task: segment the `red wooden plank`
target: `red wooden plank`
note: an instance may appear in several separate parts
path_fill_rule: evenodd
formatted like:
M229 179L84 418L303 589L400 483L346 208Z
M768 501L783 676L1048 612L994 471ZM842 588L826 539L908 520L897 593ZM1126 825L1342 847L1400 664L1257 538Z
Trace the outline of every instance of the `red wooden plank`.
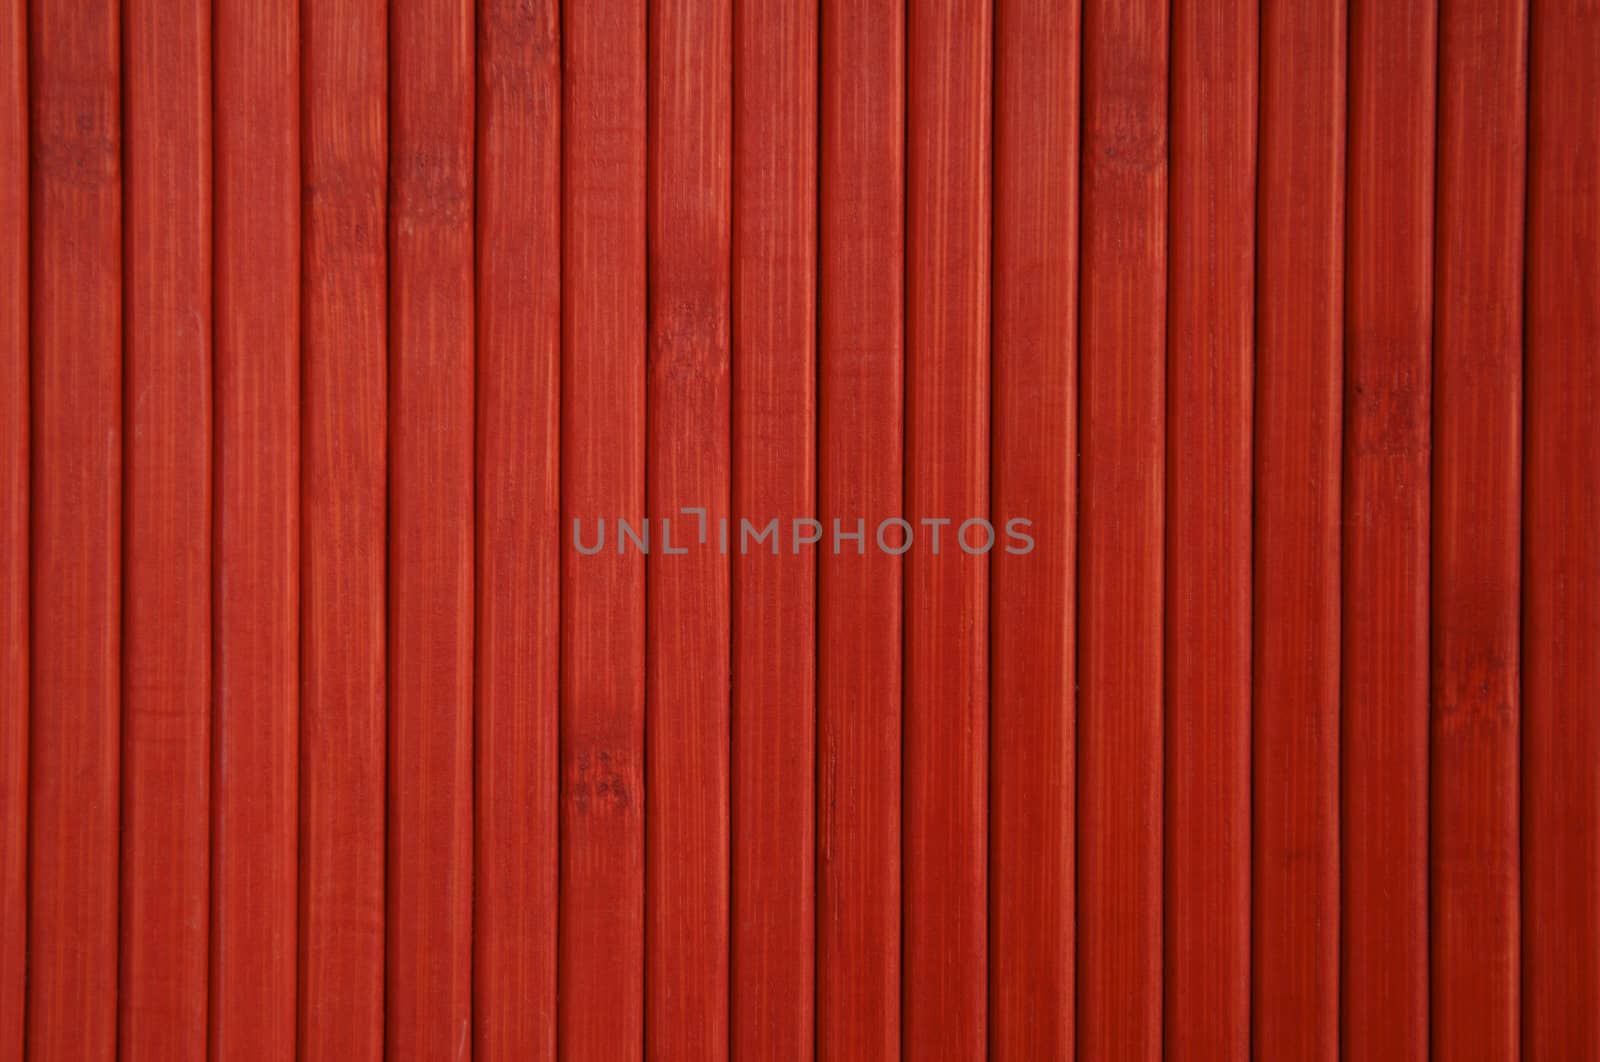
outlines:
M150 0L129 0L124 12L125 104L125 424L123 679L119 1057L134 1059L198 1059L205 1058L209 937L209 812L211 677L211 269L210 6L202 0L157 4Z
M558 5L551 0L531 6L511 0L483 0L478 19L476 208L478 281L476 806L473 1002L476 1058L483 1062L554 1057L556 1029L557 813L558 775L560 264L555 249L560 241L560 49Z
M0 731L0 1053L20 1058L24 1047L27 927L29 559L28 252L28 86L26 5L15 0L0 10L0 158L0 230L11 234L0 242L0 574Z
M299 5L221 0L215 14L216 245L215 249L216 509L212 574L215 651L210 1048L215 1058L276 1059L294 1054L296 1020L300 564L300 239Z
M1526 446L1523 647L1523 763L1524 889L1521 913L1525 936L1523 1046L1530 1059L1600 1057L1600 844L1600 631L1600 383L1600 9L1585 0L1539 0L1532 12L1526 296Z
M32 715L29 738L29 865L27 1055L38 1060L115 1057L117 1025L122 462L122 223L119 8L116 3L30 4L29 70L31 95L30 267L31 385L31 702L46 708Z
M390 81L389 338L389 747L386 978L386 1057L427 1059L460 1057L471 1052L472 981L474 494L474 17L470 0L397 0L390 8L390 39L395 75Z
M1250 1052L1251 489L1258 8L1254 0L1225 5L1183 0L1173 5L1167 341L1166 594L1163 613L1166 691L1164 912L1166 1058L1170 1059L1244 1057Z
M1162 1049L1162 562L1166 286L1168 6L1151 0L1127 3L1092 0L1084 6L1082 227L1078 675L1081 694L1078 735L1078 1051L1086 1057L1158 1058Z
M1255 1050L1259 1058L1336 1059L1339 1045L1339 788L1341 395L1343 344L1343 211L1346 11L1343 0L1265 0L1261 8L1260 157L1258 184L1254 474L1253 743L1252 1013Z
M915 1057L980 1058L986 1050L988 673L987 642L988 563L984 525L989 508L990 152L992 29L990 5L973 1L908 4L906 319L906 503L918 540L908 555L905 595L904 822L905 881L903 1014L905 1051Z
M599 0L566 13L563 28L563 271L562 452L561 816L558 1037L564 1058L607 1060L638 1055L643 1045L645 557L631 545L624 551L618 520L626 519L637 534L644 518L646 293L646 8L642 0ZM610 528L609 546L584 556L568 540L581 520L587 544L602 519Z
M1348 1056L1417 1057L1428 1049L1428 625L1429 417L1433 228L1436 13L1433 4L1398 4L1353 0L1350 24L1350 64L1343 521L1342 942L1343 1049Z
M684 508L702 508L716 527L729 513L731 424L729 382L731 51L730 0L659 0L649 5L648 216L649 293L646 466L648 507L658 525L647 565L645 1021L651 1058L725 1059L728 1051L729 684L730 562L708 524L703 547L697 542L698 516L681 513Z
M386 722L385 647L386 492L386 49L387 30L383 0L355 4L307 4L301 35L304 196L302 546L299 1029L300 1058L344 1062L378 1058L383 1054Z
M905 11L903 0L823 0L820 36L819 406L818 519L831 534L833 518L847 531L861 518L869 529L901 514L903 446L903 332ZM898 1057L901 1046L901 560L884 550L823 549L818 585L817 1049L822 1058Z
M1520 1038L1519 657L1521 442L1527 11L1525 0L1446 0L1441 6L1436 221L1431 579L1430 929L1432 1050L1440 1058L1517 1058Z
M760 526L777 516L781 528L816 511L816 325L818 12L816 0L742 0L735 8L733 135L733 517ZM733 1057L798 1061L815 1056L815 915L816 555L753 546L734 555L732 588L731 1039Z

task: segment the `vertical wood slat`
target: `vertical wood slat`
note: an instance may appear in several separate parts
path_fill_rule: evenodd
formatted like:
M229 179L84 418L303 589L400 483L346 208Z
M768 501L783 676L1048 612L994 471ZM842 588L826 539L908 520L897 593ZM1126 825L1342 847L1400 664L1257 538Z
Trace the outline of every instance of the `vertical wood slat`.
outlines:
M816 511L816 412L818 6L815 0L737 0L734 10L732 350L732 521L748 519L758 527L777 517L780 529ZM746 554L741 534L733 559L732 600L731 976L730 1031L733 1057L797 1061L813 1059L815 1038L816 556L753 546Z
M1091 0L1084 7L1082 192L1081 199L1079 535L1077 648L1080 697L1078 740L1078 1053L1157 1059L1162 1055L1162 988L1163 508L1167 195L1168 5L1150 0L1128 5Z
M648 353L646 395L646 498L653 531L647 567L646 748L645 1020L652 1059L721 1060L728 1055L729 682L730 560L709 528L703 545L698 540L698 519L681 510L701 507L715 526L728 517L730 497L730 317L732 0L658 0L648 6Z
M991 7L978 0L949 4L913 1L907 6L906 515L921 540L907 556L905 590L903 1023L905 1052L914 1057L981 1058L987 1045L988 564L983 524L989 514L990 134L993 44Z
M300 822L299 1056L304 1059L352 1062L381 1058L384 1050L386 689L387 435L386 220L388 171L387 78L387 24L384 0L366 0L356 5L305 4L301 36L304 170L302 503L303 507L301 652L302 680Z
M131 1059L204 1059L206 1052L210 885L209 829L211 717L212 258L210 4L192 0L158 6L146 0L128 0L124 13L125 172L124 403L122 790L119 986L119 1057Z
M28 191L29 187L27 9L22 0L10 0L0 12L0 148L0 230L12 234L0 241L0 587L0 759L0 1053L23 1056L26 1003L29 673L29 494Z
M608 1059L637 1056L643 1048L645 795L644 788L645 562L636 549L621 553L620 519L640 530L645 507L646 191L646 7L642 0L605 0L566 11L563 28L563 322L561 479L562 537L560 918L559 933L559 1045L565 1059ZM590 536L604 519L612 537L596 555L581 555L568 540L579 520Z
M39 1060L114 1057L117 1047L123 417L122 215L120 11L116 2L29 6L30 140L31 515L30 558L32 703L49 709L32 713L29 737L29 864L27 1056Z
M1078 225L1081 7L1053 0L1001 0L995 8L992 342L992 520L1002 536L991 555L990 644L989 927L989 1049L996 1060L1070 1057L1073 1050L1075 962L1075 670Z
M1600 781L1600 595L1600 359L1600 19L1600 9L1586 0L1542 0L1532 5L1526 252L1526 381L1523 603L1523 897L1523 1049L1531 1059L1595 1056L1600 1050Z
M832 520L864 520L869 528L902 515L904 446L905 10L903 0L822 0L820 57L818 518L831 532ZM901 951L902 563L898 556L878 549L863 555L846 550L821 555L818 597L817 1050L826 1057L897 1057L901 1050Z
M1436 13L1433 3L1399 5L1353 0L1350 21L1343 507L1342 949L1343 1048L1348 1054L1417 1056L1428 1049L1428 637L1429 415L1433 242Z
M559 586L560 247L560 32L558 4L551 0L530 6L510 0L483 0L477 27L477 549L474 924L473 1002L476 1058L485 1062L553 1057L556 1044L556 997Z
M1164 782L1164 1018L1167 1059L1243 1057L1250 1052L1250 842L1252 439L1256 138L1259 13L1255 0L1222 5L1181 0L1172 13L1167 371L1164 646L1167 727Z
M1254 420L1253 637L1252 1021L1255 1049L1260 1058L1305 1058L1333 1062L1339 1052L1339 928L1340 524L1343 331L1344 135L1346 5L1343 0L1266 0L1262 3Z
M1438 1058L1484 1055L1516 1060L1520 1041L1519 786L1520 515L1527 12L1524 0L1442 0L1439 18L1439 98L1434 297L1430 621L1431 646L1430 857L1431 1039Z

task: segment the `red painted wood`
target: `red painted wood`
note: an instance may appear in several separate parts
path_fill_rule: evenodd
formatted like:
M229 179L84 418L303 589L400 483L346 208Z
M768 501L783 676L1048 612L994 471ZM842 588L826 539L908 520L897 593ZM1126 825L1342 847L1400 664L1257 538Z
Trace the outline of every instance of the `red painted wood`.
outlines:
M1078 603L1078 862L1077 1049L1084 1057L1159 1058L1162 1052L1162 703L1163 499L1168 178L1167 124L1169 32L1167 5L1149 0L1126 4L1091 0L1084 6L1082 227Z
M928 534L907 556L905 589L904 838L905 879L902 1011L905 1053L918 1058L983 1058L987 1042L988 565L983 521L989 516L990 156L993 16L988 4L970 1L952 4L911 2L907 8L906 509L918 537Z
M211 726L212 263L210 5L194 0L157 6L149 0L129 0L124 13L125 168L124 291L124 566L119 1037L120 1059L203 1059L206 1054L210 884L209 826Z
M1396 5L1353 0L1350 19L1345 404L1343 471L1342 1042L1345 1057L1414 1057L1428 1050L1428 586L1430 358L1433 248L1436 13L1432 4Z
M645 800L644 780L645 558L631 544L624 554L618 520L626 519L637 533L645 516L646 186L646 9L642 0L605 0L566 13L563 24L563 213L561 772L561 904L559 934L559 1047L563 1058L605 1060L639 1055L643 1049ZM568 538L582 520L586 544L603 518L608 526L607 548L592 556L580 555Z
M818 12L816 0L748 0L734 8L732 351L732 517L760 526L777 516L781 527L816 511ZM753 548L734 553L732 576L732 716L730 1032L733 1057L797 1061L813 1059L815 1038L816 555Z
M1259 11L1253 0L1228 5L1182 0L1172 10L1167 375L1164 634L1166 714L1164 798L1164 1022L1167 1059L1241 1058L1250 1053L1251 661L1252 428L1256 141Z
M1257 184L1254 434L1252 785L1251 975L1253 1048L1259 1058L1336 1059L1339 1051L1340 532L1343 329L1346 8L1343 0L1265 0L1261 7L1259 160Z
M822 0L820 55L818 518L831 536L833 518L847 531L861 518L869 529L902 513L904 441L905 8L902 0ZM902 561L886 551L830 550L821 553L818 587L817 902L817 1052L824 1059L898 1056L901 1049L901 959Z
M992 485L990 517L1003 536L990 557L990 686L988 1047L995 1060L1068 1057L1073 1051L1075 963L1075 673L1078 224L1081 17L1080 4L1039 0L1006 0L995 7L993 186ZM1034 541L1032 549L1009 534L1011 520Z
M1430 855L1431 1041L1438 1058L1517 1058L1520 1035L1519 651L1521 447L1527 8L1521 0L1447 0L1441 6L1434 298L1430 639L1431 644Z
M1591 1056L1600 1051L1600 843L1600 715L1600 511L1600 305L1600 9L1590 2L1541 2L1532 6L1526 249L1525 461L1523 579L1523 892L1523 1048L1530 1059Z
M303 322L301 713L299 992L299 1054L302 1059L348 1062L382 1057L384 1043L386 690L387 331L386 327L387 51L370 43L388 39L382 0L354 5L307 5L301 29L304 201L302 318Z
M708 525L705 546L698 548L698 519L683 508L706 508L710 522L727 518L730 501L730 316L732 4L727 0L660 0L649 5L648 218L649 294L646 465L647 512L653 517L652 553L647 563L645 1005L648 1056L663 1059L724 1059L728 1055L730 563Z
M33 1059L114 1058L117 1044L121 637L123 484L122 167L120 12L115 2L29 6L30 150L29 324L31 329L30 692L33 704L49 708L32 713L29 734L29 863L27 1055Z
M559 527L560 261L550 250L560 244L560 44L558 4L486 0L479 10L477 33L477 540L475 828L473 966L474 1055L481 1062L553 1057L556 1043L556 969L559 711Z
M29 669L29 528L28 203L29 182L27 25L25 4L15 0L0 10L0 170L0 229L13 235L0 242L0 574L0 757L0 1052L19 1058L24 1048L26 1004Z
M213 57L215 172L215 517L211 574L213 620L212 909L209 1000L210 1052L214 1058L269 1059L289 1056L295 1049L296 1001L299 732L301 333L300 49L298 5L284 2L264 5L227 0L216 7Z

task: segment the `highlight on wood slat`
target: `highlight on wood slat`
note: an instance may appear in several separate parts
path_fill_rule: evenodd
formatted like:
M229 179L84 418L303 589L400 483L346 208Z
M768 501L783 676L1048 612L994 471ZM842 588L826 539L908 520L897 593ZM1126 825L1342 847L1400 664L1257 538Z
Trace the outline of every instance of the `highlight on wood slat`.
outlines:
M1436 13L1434 5L1352 0L1350 17L1342 553L1342 1048L1346 1054L1416 1056L1428 1050L1428 631L1430 404L1435 133Z
M739 0L734 10L733 96L732 439L731 521L747 519L759 527L776 516L782 529L817 511L817 314L818 10L817 0ZM730 984L731 1054L736 1058L811 1060L815 1042L815 894L817 562L815 552L740 548L733 556L732 597Z
M29 321L31 330L30 694L34 705L29 732L29 884L26 1055L37 1060L114 1057L117 1047L123 464L121 13L116 2L29 5L30 149Z
M212 262L211 25L209 4L196 0L157 4L149 0L127 0L124 38L125 148L124 412L126 428L123 513L124 567L119 1035L119 1058L160 1060L203 1059L207 1051L210 883L212 456Z
M476 205L477 247L477 540L474 927L473 1007L475 1057L483 1062L553 1057L556 1045L556 1007L559 590L560 260L560 77L559 7L554 0L528 5L511 0L487 0L478 12Z
M1166 361L1168 5L1154 0L1125 3L1090 0L1084 5L1083 144L1080 315L1078 634L1077 897L1077 1050L1086 1057L1160 1058L1162 1050L1163 501Z
M1522 1047L1530 1059L1594 1056L1600 1049L1600 789L1600 600L1600 349L1600 10L1584 0L1542 0L1532 5L1526 249L1525 432L1522 667L1523 984Z
M1519 831L1521 480L1527 5L1524 0L1444 0L1440 7L1439 98L1434 287L1430 630L1431 655L1430 854L1431 1040L1438 1057L1481 1055L1516 1059L1520 1040L1520 835Z
M303 1059L355 1062L380 1058L384 1049L386 696L387 424L387 23L383 0L363 0L354 4L306 4L301 34L304 199L303 282L302 542L299 1025L299 1055Z
M643 1049L645 800L644 782L645 558L630 544L624 553L620 520L640 533L645 515L646 189L646 6L643 0L598 0L566 12L563 24L562 436L561 445L561 814L558 1036L562 1055L574 1060L632 1057ZM593 556L578 552L577 537L588 547L602 519L612 537Z
M991 1056L998 1060L1067 1057L1073 1052L1075 963L1075 643L1076 589L1079 156L1081 5L1053 0L1003 0L995 6L993 197L991 518L1006 545L991 552L990 640L989 921L988 997ZM1033 538L1032 548L1011 539L1014 529Z
M1344 0L1263 0L1262 9L1255 325L1253 596L1251 977L1253 1043L1260 1058L1337 1059L1339 1046L1339 912L1340 541L1343 327L1346 7Z
M830 533L836 517L846 529L860 518L868 529L902 515L904 442L905 12L904 0L822 0L820 54L818 519ZM875 549L862 555L848 549L821 554L818 585L817 912L817 1051L825 1057L897 1057L901 1050L901 953L902 563L897 554Z

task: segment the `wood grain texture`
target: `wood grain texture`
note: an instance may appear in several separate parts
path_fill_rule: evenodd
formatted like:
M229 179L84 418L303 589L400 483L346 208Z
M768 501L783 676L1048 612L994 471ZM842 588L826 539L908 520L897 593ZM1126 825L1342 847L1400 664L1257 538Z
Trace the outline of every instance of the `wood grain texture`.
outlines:
M1344 0L1264 0L1261 8L1260 113L1256 252L1253 541L1252 1028L1258 1057L1334 1061L1339 1051L1340 547L1343 329L1346 9Z
M1600 7L1590 0L1541 1L1532 8L1526 250L1525 454L1522 659L1523 737L1523 1048L1529 1059L1586 1057L1600 1052L1600 795L1600 711L1600 460L1600 245Z
M817 0L739 0L734 7L732 350L732 518L760 526L776 516L782 528L816 511L818 12ZM730 1032L732 1056L798 1062L815 1057L816 554L741 548L732 557L732 719Z
M302 8L303 328L301 713L299 995L299 1054L302 1059L353 1062L381 1058L384 1049L386 692L387 432L387 50L384 0L365 0L357 5L307 4Z
M1168 305L1164 635L1166 708L1164 800L1164 1017L1167 1060L1239 1058L1250 1052L1252 465L1256 137L1259 12L1254 0L1224 5L1182 0L1172 8Z
M903 0L822 0L820 50L818 519L831 531L834 518L848 531L859 518L870 528L902 514L904 445L905 11ZM824 1059L898 1056L901 1051L901 958L902 562L895 553L846 549L821 555L818 591L817 1053Z
M30 146L29 323L31 330L30 692L34 706L29 733L29 885L26 1055L36 1060L115 1058L117 1048L123 451L122 170L120 11L115 2L29 6Z
M1521 0L1443 0L1439 16L1439 97L1434 295L1430 620L1431 662L1430 839L1431 1048L1439 1058L1517 1058L1520 1039L1520 837L1519 833L1521 480L1527 5Z
M212 355L211 26L209 3L193 0L159 5L149 0L128 0L124 13L125 216L124 243L124 565L119 1057L130 1059L204 1059L206 1050L210 885Z
M560 11L554 0L528 6L511 0L486 0L479 9L477 33L477 567L475 819L473 1008L475 1057L483 1062L554 1057L556 1042L556 969L559 711L559 529L560 261Z
M644 1046L645 680L645 558L631 545L623 553L619 519L639 530L645 515L646 243L646 8L643 0L602 0L567 12L563 25L563 321L561 481L562 539L560 916L559 935L559 1048L566 1060L637 1057ZM581 520L587 544L600 519L610 526L610 545L594 555L582 555L566 541Z
M732 0L658 0L650 5L648 41L648 326L646 494L655 534L647 565L645 999L648 1057L661 1059L724 1060L728 1055L730 559L684 508L702 508L714 524L728 517L730 500L730 320Z
M29 650L29 450L28 209L29 173L27 17L23 0L12 0L0 10L0 160L0 231L11 234L0 240L0 587L0 738L0 1053L21 1058L25 1039L27 953Z
M1081 9L1077 2L1005 0L995 6L992 336L992 521L1003 535L990 560L989 977L989 1053L997 1061L1069 1057L1074 1043L1075 909L1075 665L1077 465L1077 328ZM1035 540L1031 549L1011 536L1011 520L1030 521L1014 528Z
M1167 197L1168 6L1149 0L1130 3L1090 0L1084 5L1082 226L1080 302L1080 406L1078 612L1078 908L1077 1051L1085 1057L1152 1060L1162 1055L1162 987L1163 510L1167 273Z
M919 541L907 556L905 592L903 1024L905 1053L917 1058L982 1058L987 1044L988 553L989 478L990 196L992 9L975 0L949 4L912 1L907 8L906 509Z
M213 1058L278 1059L294 1053L297 997L300 569L301 250L299 5L224 0L215 7L215 206L215 512L212 567L214 694L212 782L212 909L209 1020Z
M389 394L389 757L386 919L386 1058L466 1058L471 1056L473 835L474 433L474 18L470 0L395 0L390 9Z

